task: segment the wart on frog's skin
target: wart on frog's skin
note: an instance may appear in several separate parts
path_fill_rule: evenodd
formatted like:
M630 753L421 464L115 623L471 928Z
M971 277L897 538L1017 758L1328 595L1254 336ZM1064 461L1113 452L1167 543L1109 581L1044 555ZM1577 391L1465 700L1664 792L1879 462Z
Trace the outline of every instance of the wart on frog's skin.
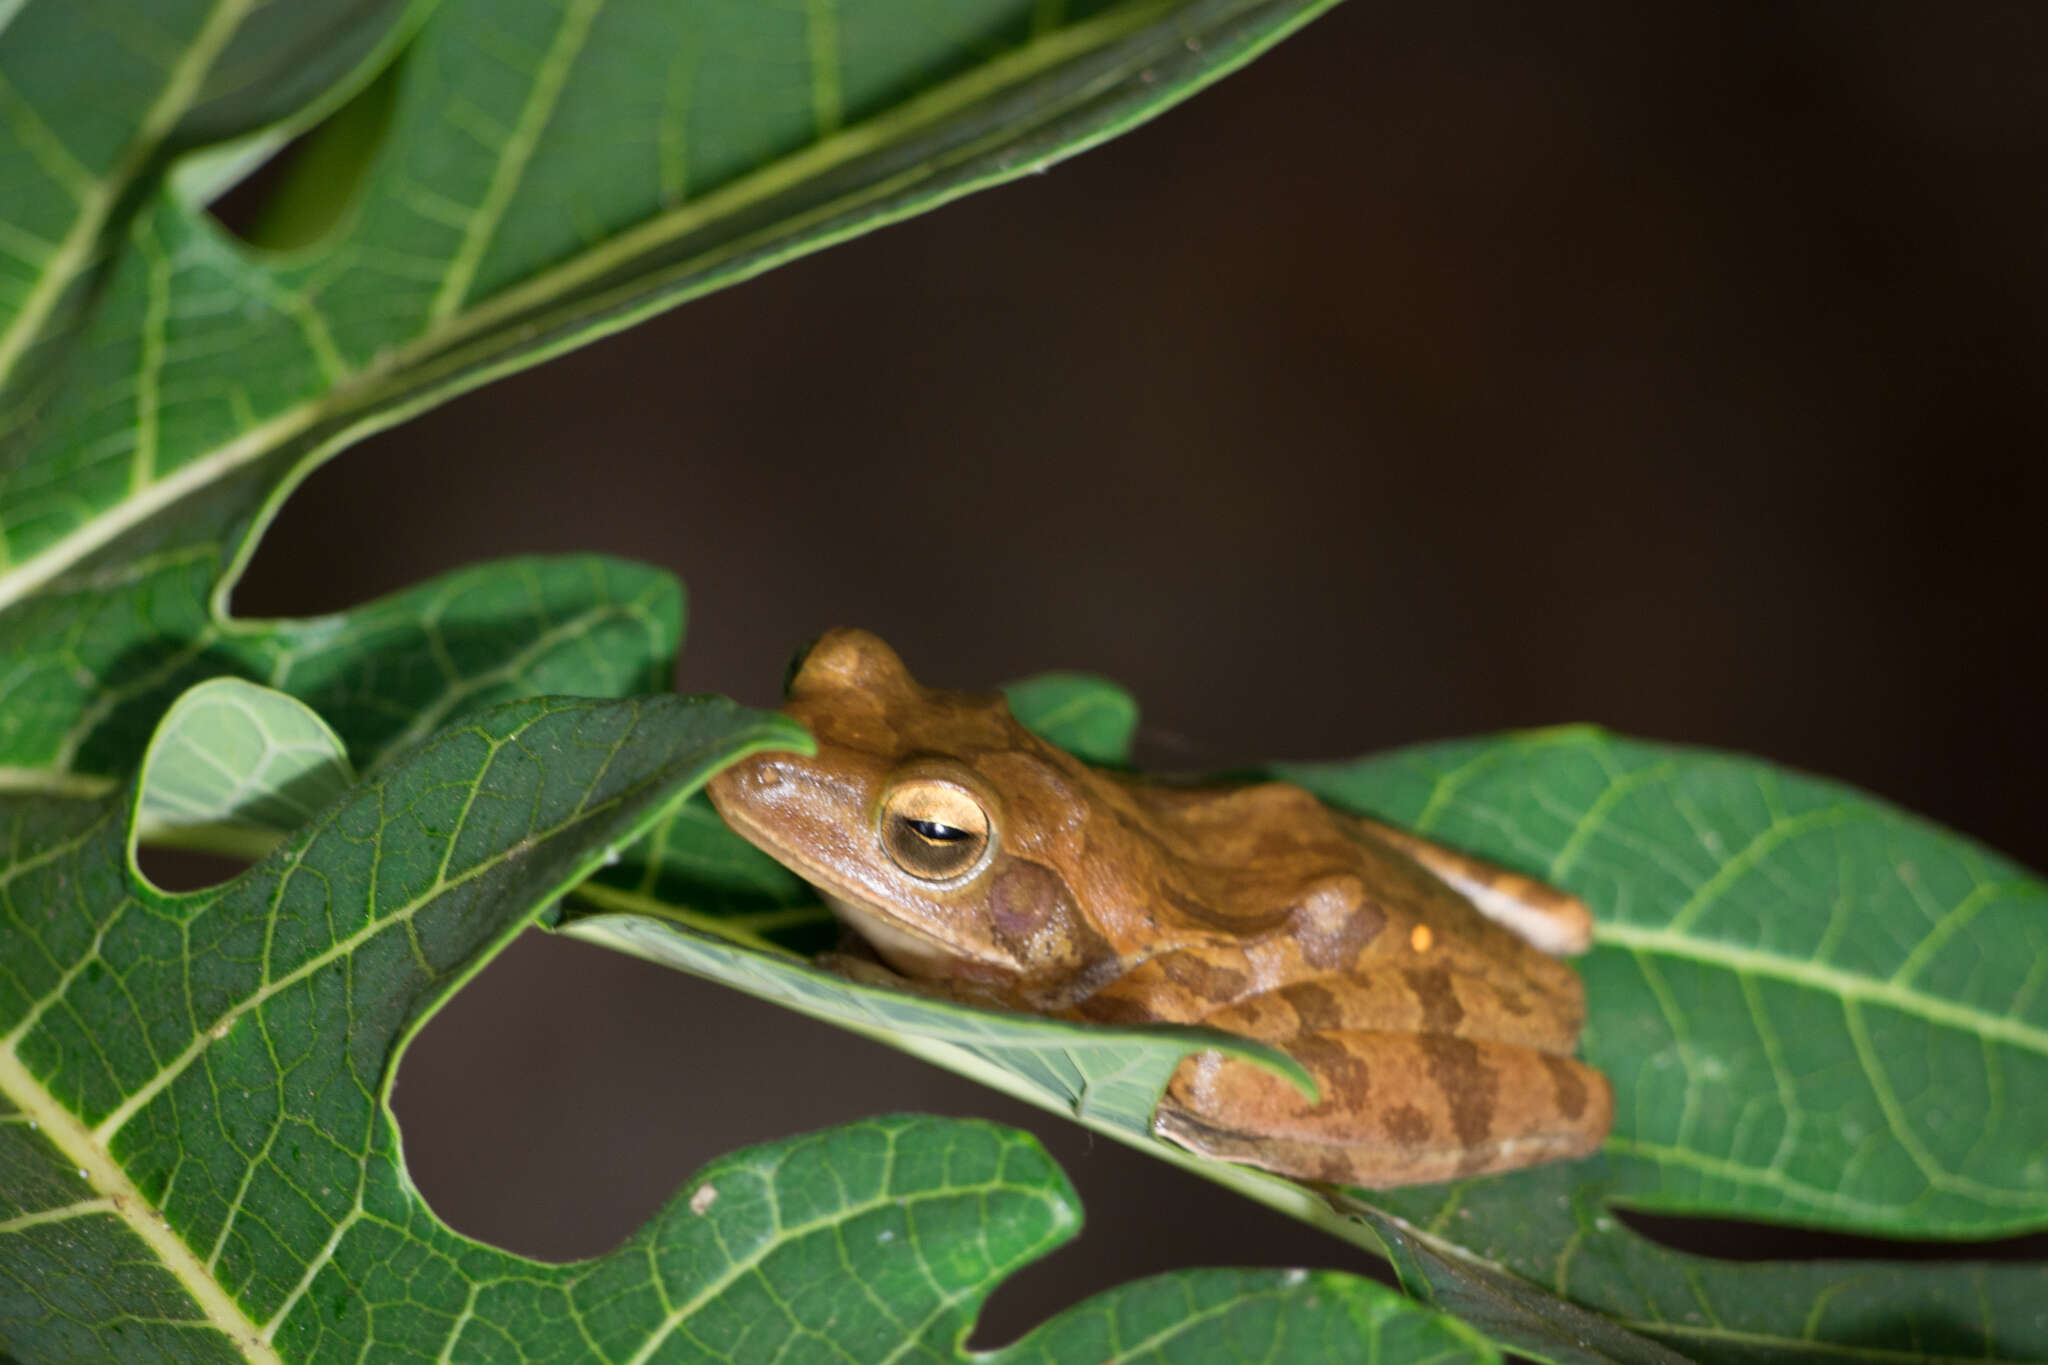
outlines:
M888 967L839 958L842 969L972 1003L1104 1023L1199 1023L1271 1043L1297 1058L1321 1086L1317 1103L1262 1068L1212 1051L1188 1057L1175 1072L1154 1122L1160 1134L1197 1152L1304 1178L1380 1187L1441 1180L1590 1154L1607 1134L1614 1104L1606 1078L1572 1058L1585 1012L1580 979L1552 954L1584 951L1592 932L1586 907L1563 892L1377 822L1339 814L1289 783L1183 788L1089 767L1024 730L998 695L923 688L886 644L867 632L838 629L819 639L794 675L784 709L816 736L816 756L769 752L744 759L712 779L709 796L730 826L806 879Z

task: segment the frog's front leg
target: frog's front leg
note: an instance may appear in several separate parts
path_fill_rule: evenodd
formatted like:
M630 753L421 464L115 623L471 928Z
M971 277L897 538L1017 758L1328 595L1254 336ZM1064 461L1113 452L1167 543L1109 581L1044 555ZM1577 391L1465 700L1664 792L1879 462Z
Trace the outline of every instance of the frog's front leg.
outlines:
M1192 1151L1300 1178L1379 1188L1441 1181L1586 1155L1597 1149L1612 1122L1613 1094L1604 1076L1574 1059L1495 1040L1397 1031L1341 1030L1307 1033L1277 1042L1314 1074L1324 1098L1311 1104L1290 1083L1250 1063L1211 1052L1188 1057L1176 1070L1154 1121L1157 1132Z

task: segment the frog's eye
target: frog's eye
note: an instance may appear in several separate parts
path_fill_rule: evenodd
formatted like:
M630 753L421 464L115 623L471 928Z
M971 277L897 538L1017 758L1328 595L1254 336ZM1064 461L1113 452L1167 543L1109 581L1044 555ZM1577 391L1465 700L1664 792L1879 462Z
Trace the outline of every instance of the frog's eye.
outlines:
M990 818L975 797L952 784L928 780L914 780L897 787L886 799L881 824L881 840L890 857L903 871L923 881L949 881L975 868L990 847Z

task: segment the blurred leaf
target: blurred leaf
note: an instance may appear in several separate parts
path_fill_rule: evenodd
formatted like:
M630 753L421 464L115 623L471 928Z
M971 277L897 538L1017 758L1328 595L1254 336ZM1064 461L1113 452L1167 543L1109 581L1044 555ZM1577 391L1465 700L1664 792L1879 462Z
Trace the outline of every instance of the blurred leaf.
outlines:
M17 0L0 10L0 184L8 187L0 229L0 391L41 399L80 333L133 215L177 154L270 130L301 127L380 65L430 6L408 0L303 0L292 5L155 0L149 4L80 5L57 0Z
M682 589L667 572L597 556L513 559L471 566L347 611L315 618L270 621L228 619L213 593L216 564L210 554L161 556L118 570L67 577L0 616L0 772L11 765L23 783L40 770L68 776L120 774L132 766L166 705L192 683L223 674L244 677L299 697L332 724L358 766L371 771L457 715L515 697L547 692L607 696L666 689L681 635Z
M1559 1365L1685 1365L1688 1358L1487 1263L1470 1259L1452 1244L1420 1236L1406 1224L1363 1204L1355 1210L1380 1238L1404 1284L1422 1300L1440 1308L1483 1333L1492 1342Z
M1145 119L1249 59L1333 0L957 0L940 11L898 0L843 6L681 5L659 0L448 0L435 7L363 0L257 5L245 0L19 0L0 15L0 655L0 762L15 784L126 772L161 710L191 681L229 671L293 692L329 718L363 767L453 715L429 640L352 641L344 672L377 679L372 696L320 697L290 677L224 613L224 597L279 500L311 467L348 444L445 398L808 251L1047 165ZM395 76L368 89L378 117L341 120L369 157L347 214L273 204L278 219L335 221L327 236L288 254L254 251L224 234L201 201L262 148L365 83L400 53ZM545 625L478 667L497 675L552 631ZM333 196L334 173L287 178L285 196ZM584 694L621 690L603 675L566 686Z
M1095 675L1050 671L1009 684L1002 690L1016 719L1043 739L1087 762L1102 765L1127 764L1139 712L1134 698L1117 684Z
M1106 1292L1065 1313L1001 1352L971 1358L986 1365L1092 1365L1096 1362L1144 1362L1148 1365L1195 1365L1199 1362L1261 1362L1273 1365L1320 1361L1387 1365L1496 1365L1500 1356L1476 1334L1370 1281L1330 1272L1198 1270L1144 1280Z
M1351 1194L1338 1202L1390 1248L1404 1287L1421 1299L1472 1323L1503 1347L1547 1359L1661 1360L1620 1345L1630 1338L1654 1340L1703 1365L1785 1365L1826 1359L1892 1362L2040 1362L2048 1359L2048 1273L2037 1263L1830 1260L1734 1263L1667 1250L1626 1227L1608 1209L1620 1200L1616 1158L1601 1155L1584 1162L1541 1168L1457 1185ZM1585 1311L1600 1315L1611 1327L1584 1333L1569 1326ZM1583 1358L1557 1348L1560 1328L1594 1353Z

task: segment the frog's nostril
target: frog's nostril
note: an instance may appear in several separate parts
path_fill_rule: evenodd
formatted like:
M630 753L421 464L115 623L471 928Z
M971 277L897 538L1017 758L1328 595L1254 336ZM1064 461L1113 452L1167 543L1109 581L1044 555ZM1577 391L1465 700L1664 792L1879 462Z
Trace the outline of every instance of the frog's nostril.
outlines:
M785 763L769 757L757 757L735 768L735 774L746 787L755 792L771 793L783 786L790 776L789 768Z
M715 804L722 800L736 798L751 798L765 791L771 791L780 784L782 777L775 764L757 756L742 759L719 772L709 781L708 790Z

